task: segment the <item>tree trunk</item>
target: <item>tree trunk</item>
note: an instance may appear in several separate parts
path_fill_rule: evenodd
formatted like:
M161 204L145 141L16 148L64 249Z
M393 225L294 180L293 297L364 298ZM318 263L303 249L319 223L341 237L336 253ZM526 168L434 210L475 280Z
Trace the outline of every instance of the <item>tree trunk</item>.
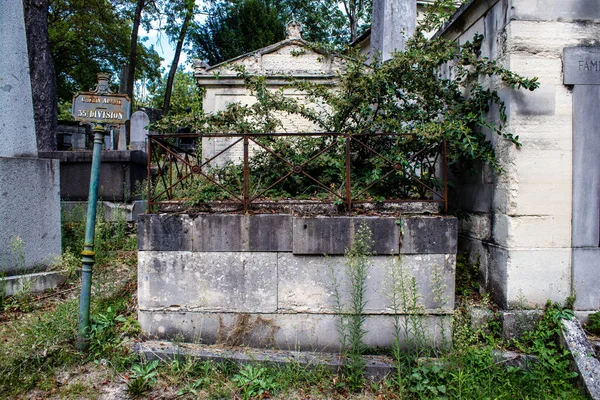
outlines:
M181 52L188 28L193 16L193 12L195 4L194 1L188 1L188 8L183 22L181 28L175 51L173 62L172 62L169 73L165 90L165 94L163 106L163 116L165 116L169 113L172 90Z
M131 37L131 42L127 82L127 89L126 93L129 97L133 105L134 98L133 95L133 91L135 79L135 73L137 57L138 32L141 20L141 14L145 6L146 0L137 0L136 8L134 18ZM129 123L127 123L127 143L129 143Z
M48 0L23 0L29 63L37 143L38 151L55 151L57 147L56 141L58 108L55 70L49 46L48 25Z

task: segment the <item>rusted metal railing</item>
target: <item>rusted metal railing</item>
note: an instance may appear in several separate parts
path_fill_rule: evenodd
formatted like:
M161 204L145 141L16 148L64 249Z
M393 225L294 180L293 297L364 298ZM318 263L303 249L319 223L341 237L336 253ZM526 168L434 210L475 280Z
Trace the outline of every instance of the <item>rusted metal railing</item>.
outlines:
M223 199L219 199L219 204L239 205L241 211L247 212L253 204L270 199L268 192L292 177L301 177L323 193L317 202L344 204L347 211L351 211L354 204L370 202L431 202L441 204L446 213L448 205L447 164L446 143L423 144L418 148L418 138L409 134L384 133L378 134L316 133L250 133L244 134L229 133L225 134L150 134L148 140L148 211L157 205L199 201L189 197L191 184L195 182L197 191L203 192L202 185L221 191ZM304 140L321 138L323 146L300 162L294 162L269 145L281 137L299 143ZM309 171L311 164L332 150L338 158L343 158L343 179L334 183L325 181ZM383 173L360 188L356 187L357 182L353 182L353 160L359 152L366 154L379 165ZM260 153L281 165L282 171L269 171L277 178L263 186L255 185L253 194L250 187L259 179L252 174L253 157ZM378 185L386 184L384 180L393 178L402 179L402 185L409 186L409 181L413 191L407 190L404 198L369 199L370 190ZM242 156L228 165L237 167L237 172L241 168L241 181L238 188L214 175L215 165L223 165L218 159L230 157L234 150L238 150L242 147ZM203 156L198 152L203 139L215 140L228 139L225 147L214 154ZM400 139L416 143L408 154L394 154L393 141ZM387 140L387 151L383 151L371 142L378 140ZM196 146L184 148L179 142L183 140L195 142Z

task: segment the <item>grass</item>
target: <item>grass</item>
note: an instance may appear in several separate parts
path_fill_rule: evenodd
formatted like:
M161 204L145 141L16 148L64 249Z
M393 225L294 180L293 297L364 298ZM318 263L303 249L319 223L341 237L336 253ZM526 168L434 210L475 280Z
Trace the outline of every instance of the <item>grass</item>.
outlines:
M101 222L97 245L107 253L95 267L93 284L90 351L84 355L76 350L77 320L79 283L76 278L57 290L25 299L29 307L25 309L15 307L4 310L0 321L0 398L30 398L91 399L112 395L118 398L249 399L258 398L291 399L429 399L439 398L460 399L583 399L574 382L574 375L569 369L566 353L557 344L557 318L569 315L568 310L556 304L550 304L536 331L527 335L519 342L505 342L492 332L473 332L469 327L465 303L472 300L475 287L467 278L477 270L461 259L457 268L463 282L455 318L452 348L435 359L409 356L398 351L396 356L399 373L380 380L360 379L361 385L356 385L357 377L350 374L337 375L322 366L305 367L295 364L281 366L249 365L241 366L231 361L220 363L202 362L189 358L166 361L145 362L132 352L132 344L137 340L143 340L136 317L136 259L134 230L126 224ZM506 366L493 355L504 347L536 355L538 362L525 369ZM79 226L69 223L66 232L78 232ZM77 239L67 236L66 240L75 243Z

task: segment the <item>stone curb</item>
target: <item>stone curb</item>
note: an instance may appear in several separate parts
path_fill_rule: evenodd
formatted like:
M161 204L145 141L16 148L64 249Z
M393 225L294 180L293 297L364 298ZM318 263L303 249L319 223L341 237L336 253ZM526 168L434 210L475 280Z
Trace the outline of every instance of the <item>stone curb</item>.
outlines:
M221 347L184 343L175 344L170 342L160 341L147 341L134 344L133 350L148 361L157 360L170 360L182 357L190 357L198 360L220 362L227 360L236 362L243 365L248 364L254 364L277 365L281 366L296 363L304 367L313 368L318 365L322 365L336 373L340 372L343 366L342 358L339 353L330 353L299 351L271 350L261 350L249 348L225 349ZM391 359L383 356L363 356L366 365L365 370L365 377L381 379L394 372L395 368Z
M563 345L570 353L575 370L579 375L578 379L582 387L593 400L600 400L600 363L598 359L594 357L594 351L578 319L571 320L562 320L561 341Z

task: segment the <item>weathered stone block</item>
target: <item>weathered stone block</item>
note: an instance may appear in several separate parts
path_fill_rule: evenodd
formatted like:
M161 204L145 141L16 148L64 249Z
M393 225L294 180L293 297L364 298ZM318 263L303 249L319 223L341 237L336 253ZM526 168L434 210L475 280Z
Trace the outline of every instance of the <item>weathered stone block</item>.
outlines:
M539 21L544 20L556 21L559 20L587 20L596 21L600 20L600 4L594 0L562 0L559 2L552 0L533 0L521 1L511 0L510 14L512 19L535 20Z
M208 215L202 215L194 219L194 251L213 252L238 252L248 249L248 235L243 235L246 225L242 215L216 214L210 214Z
M141 251L192 251L193 243L201 238L193 238L193 226L192 221L189 216L185 215L149 214L140 214L138 218L138 249Z
M360 226L363 221L371 231L374 244L373 251L377 254L398 254L400 233L398 224L399 218L371 217L296 217L293 221L293 254L322 254L335 255L344 254L346 249L350 247Z
M138 258L138 301L141 309L164 308L174 308L184 310L207 310L223 312L255 312L260 313L277 311L277 255L273 253L258 253L208 252L204 253L184 252L156 252L140 251Z
M576 297L575 304L575 309L580 310L596 310L600 309L600 248L573 248L573 290Z
M273 215L267 214L248 215L228 214L215 215L215 214L197 216L194 220L194 235L197 239L194 243L193 251L201 251L210 252L215 251L234 252L238 251L263 252L291 251L292 245L292 215L277 214Z
M539 322L543 315L543 310L515 310L517 311L506 312L502 312L501 315L503 334L504 338L507 340L519 339L527 332L535 331Z
M254 252L268 252L272 251L279 252L288 252L292 250L292 215L277 214L273 215L265 214L257 214L259 215L243 216L247 221L249 240L248 239L249 246L248 250Z
M457 222L456 218L450 217L430 217L422 216L402 219L404 234L402 240L401 253L406 254L455 254L457 247Z
M506 283L507 301L509 307L520 306L525 302L527 307L536 306L543 307L548 299L563 303L571 293L571 248L549 249L512 249L507 251L509 258L507 262L507 274Z
M339 316L328 314L224 314L202 312L171 312L140 309L138 316L142 330L148 336L163 339L183 338L187 341L209 344L219 343L233 345L245 345L253 347L264 347L287 350L340 351L340 338L338 330ZM370 348L389 348L394 341L394 317L387 315L369 315L366 319L365 326L366 330L365 343ZM450 316L424 315L421 320L428 347L437 347L450 344L451 320ZM399 320L401 326L415 329L401 316ZM407 347L404 333L398 338L401 346Z
M44 267L52 264L61 253L61 231L60 224L61 220L59 182L59 164L57 160L48 160L33 158L10 158L0 157L0 273L9 274L34 271L39 267Z
M425 310L432 312L451 312L454 307L454 288L455 256L440 254L431 255L403 255L399 257L376 256L369 259L365 298L367 313L394 313L391 300L392 294L418 297L420 306ZM283 252L278 259L278 309L282 312L332 313L335 311L336 299L334 292L334 275L340 296L341 304L347 305L351 303L350 293L352 286L350 282L345 258L338 256L329 257L313 256L298 256ZM407 283L413 278L417 282L417 293L409 292ZM399 293L400 282L405 285L404 293ZM395 284L391 280L392 274L398 278Z

